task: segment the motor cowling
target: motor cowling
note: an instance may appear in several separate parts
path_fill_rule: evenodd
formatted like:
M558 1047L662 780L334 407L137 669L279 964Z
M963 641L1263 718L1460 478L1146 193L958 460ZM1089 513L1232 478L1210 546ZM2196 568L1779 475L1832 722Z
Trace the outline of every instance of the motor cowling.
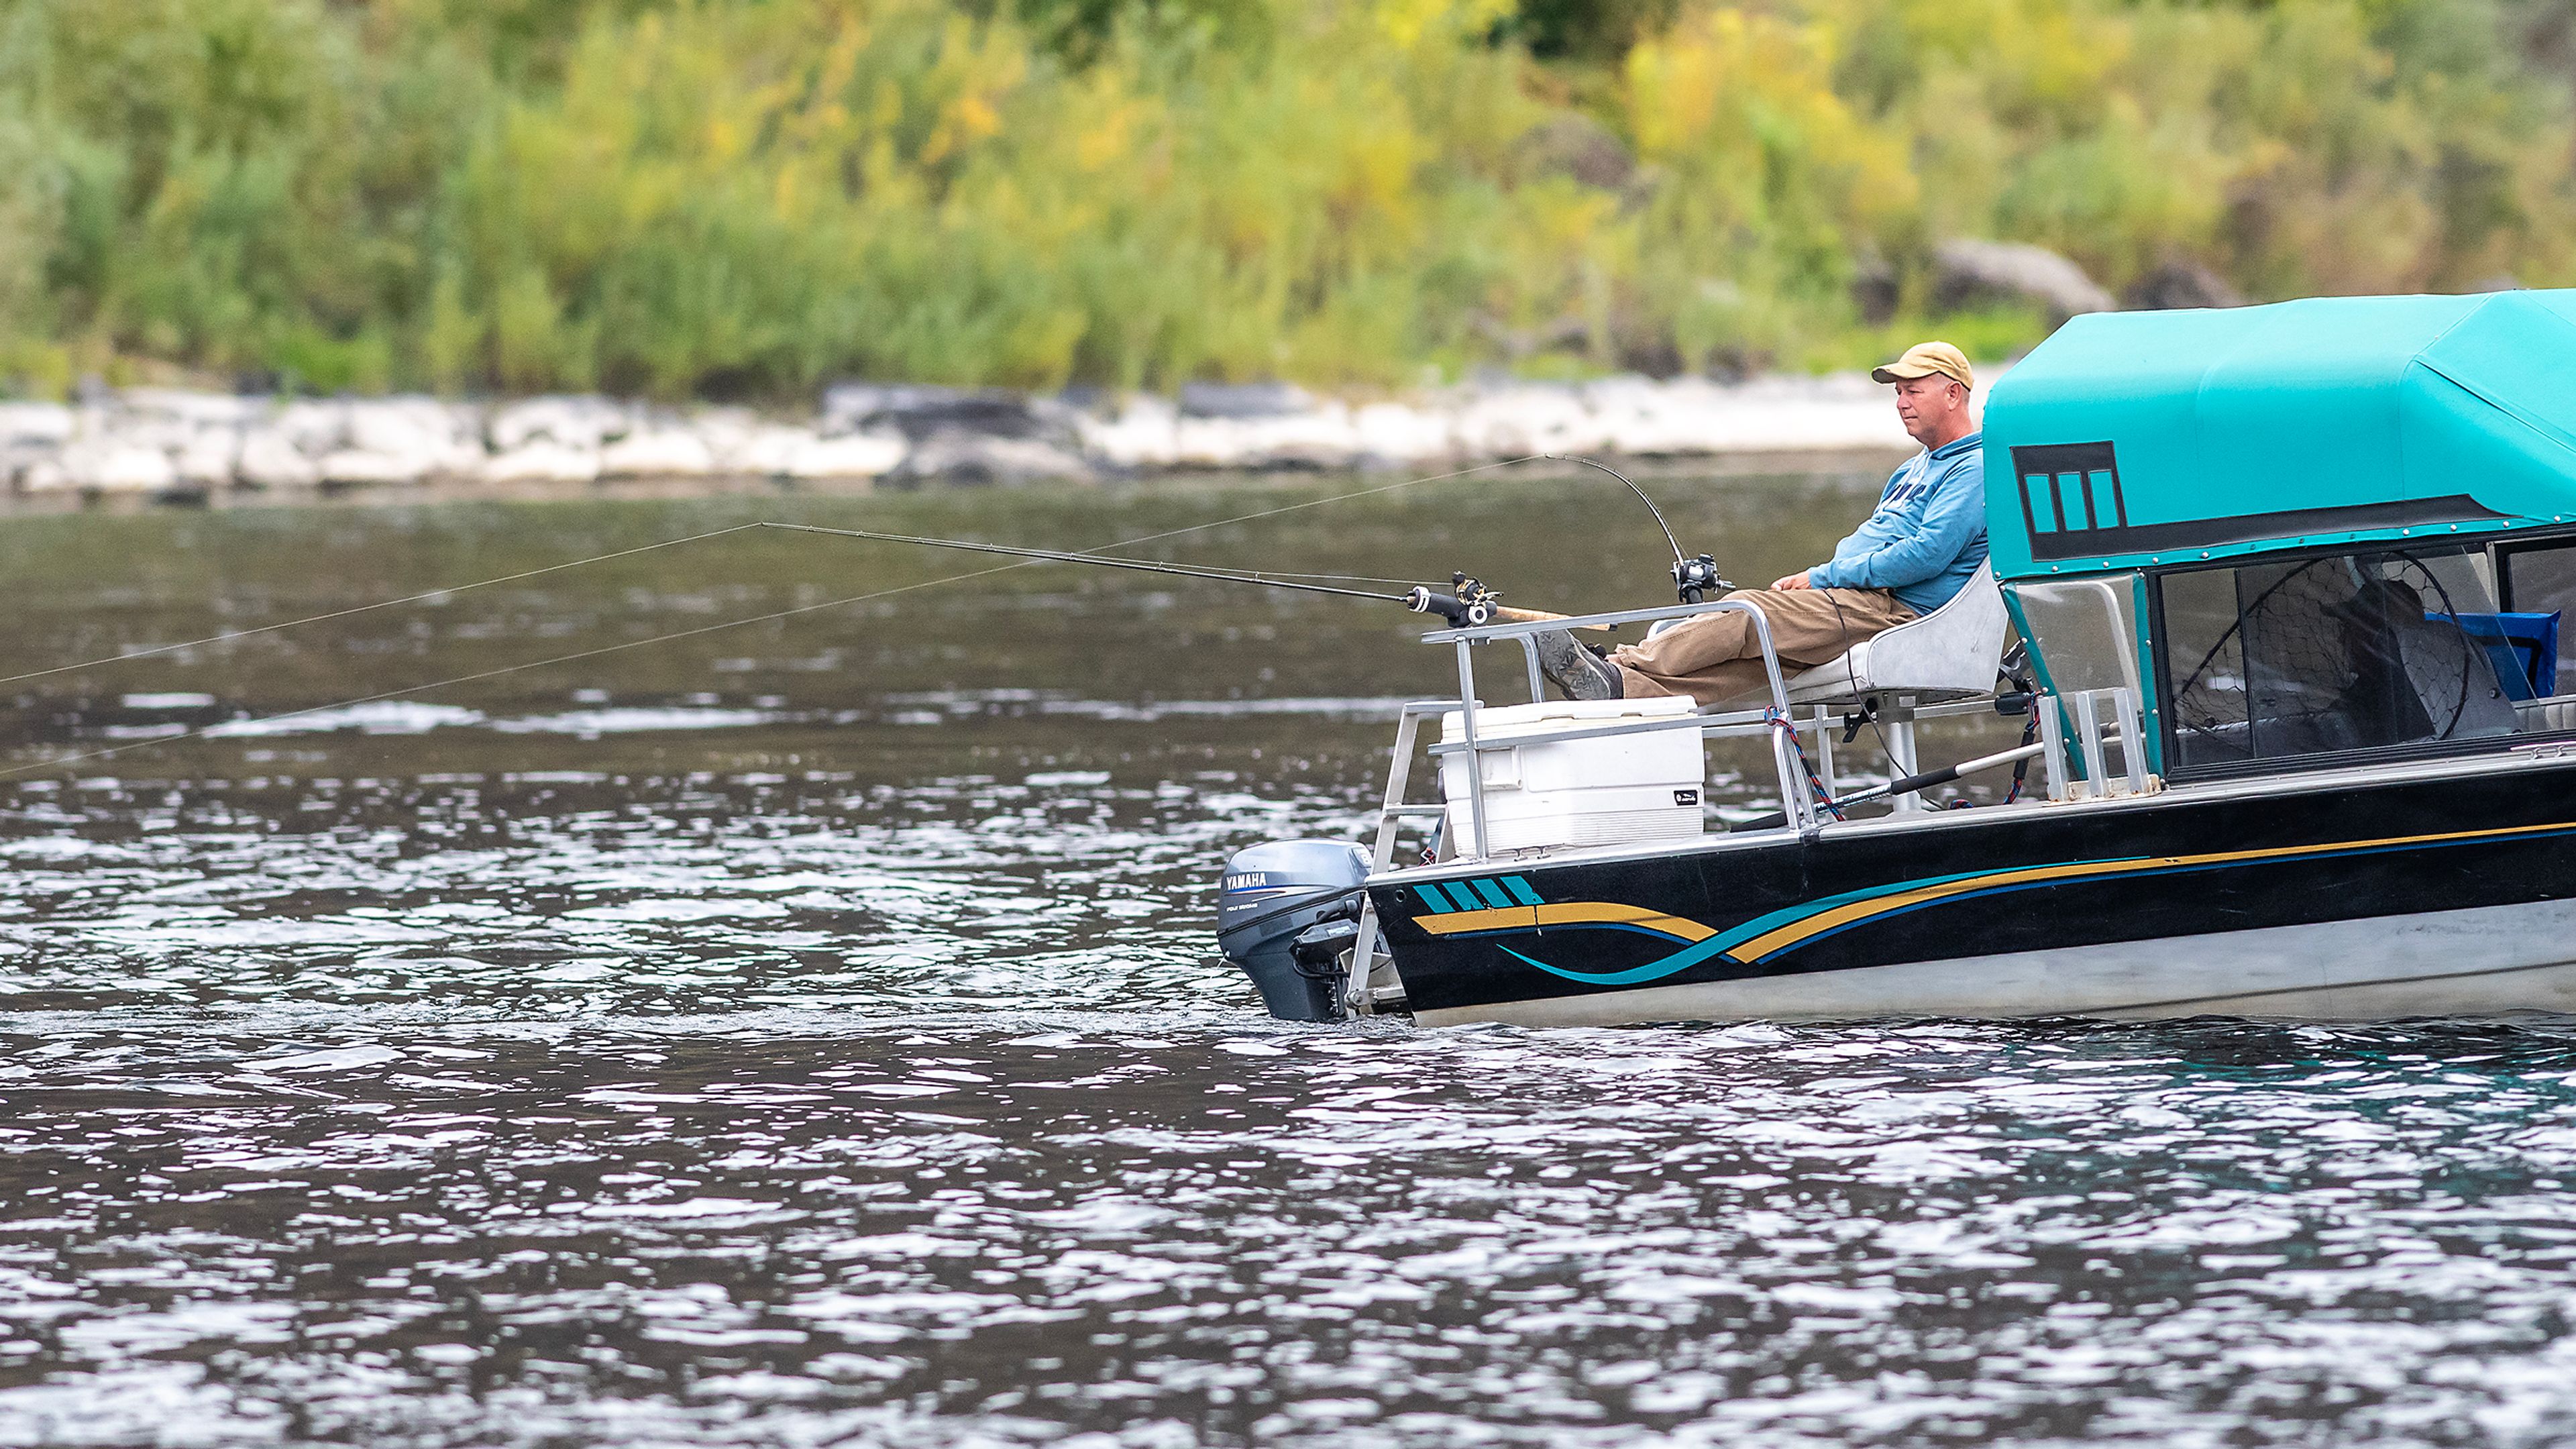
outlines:
M1340 962L1356 927L1331 928L1341 919L1356 915L1357 894L1371 864L1362 847L1342 841L1303 840L1266 843L1239 851L1226 862L1218 906L1218 941L1223 953L1250 977L1273 1018L1297 1021L1328 1021L1340 1018L1346 972Z

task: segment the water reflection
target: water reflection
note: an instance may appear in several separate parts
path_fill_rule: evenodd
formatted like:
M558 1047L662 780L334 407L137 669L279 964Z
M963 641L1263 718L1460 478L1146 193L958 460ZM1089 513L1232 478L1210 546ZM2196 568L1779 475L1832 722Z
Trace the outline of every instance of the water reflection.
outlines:
M0 1441L35 1443L739 1444L2559 1443L2574 1435L2576 1034L2556 1025L1894 1024L1601 1032L1282 1027L1264 1020L1204 936L1214 863L1250 839L1355 831L1378 777L1383 702L1421 690L1405 626L1320 612L1304 668L1240 646L1261 620L1226 598L1157 606L1112 590L970 598L902 622L839 621L609 674L540 677L300 732L248 731L0 792ZM270 714L438 670L453 632L395 621L328 639L149 666L31 703L15 759L156 722ZM195 520L195 552L150 567L247 569L240 594L295 591L260 558L404 559L387 541L468 525L335 516L325 525ZM104 573L33 609L27 648L185 635L177 598L83 622ZM1449 547L1481 556L1526 548L1527 509L1494 505L1445 518ZM570 509L511 545L540 553L676 522ZM610 638L626 616L560 581L543 604ZM732 602L752 613L803 585L776 572ZM708 598L723 559L667 586Z

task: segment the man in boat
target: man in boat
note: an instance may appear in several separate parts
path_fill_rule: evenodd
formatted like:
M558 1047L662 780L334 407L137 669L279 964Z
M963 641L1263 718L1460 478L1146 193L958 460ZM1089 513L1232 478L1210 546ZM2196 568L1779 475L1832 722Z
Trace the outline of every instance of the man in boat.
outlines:
M1930 340L1872 372L1873 380L1895 385L1897 410L1906 430L1925 450L1895 469L1874 512L1823 563L1778 579L1765 590L1738 590L1727 598L1749 601L1763 612L1783 671L1824 665L1871 636L1936 609L1956 595L1987 557L1981 439L1971 418L1972 370L1959 348ZM1560 630L1537 637L1542 670L1572 700L1594 700L1683 694L1704 705L1745 695L1768 686L1754 626L1742 611L1697 615L1603 655Z

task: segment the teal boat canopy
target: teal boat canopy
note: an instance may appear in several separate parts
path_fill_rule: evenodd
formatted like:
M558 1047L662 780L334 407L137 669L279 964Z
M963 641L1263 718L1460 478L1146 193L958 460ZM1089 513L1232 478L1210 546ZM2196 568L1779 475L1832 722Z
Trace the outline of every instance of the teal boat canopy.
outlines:
M2576 290L2540 290L2483 295L2320 298L2237 309L2095 314L2075 317L1994 385L1983 417L1992 562L2002 579L2042 578L2242 555L2354 540L2478 533L2576 519Z

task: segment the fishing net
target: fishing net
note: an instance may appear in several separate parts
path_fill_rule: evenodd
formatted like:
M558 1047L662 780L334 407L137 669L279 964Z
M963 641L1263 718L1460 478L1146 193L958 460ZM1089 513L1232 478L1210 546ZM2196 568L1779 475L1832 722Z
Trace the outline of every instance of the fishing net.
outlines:
M2514 720L2483 654L2461 627L2453 590L2425 561L2407 553L2341 556L2177 576L2165 582L2170 662L2188 665L2170 692L2178 754L2186 764L2358 749L2511 731Z

